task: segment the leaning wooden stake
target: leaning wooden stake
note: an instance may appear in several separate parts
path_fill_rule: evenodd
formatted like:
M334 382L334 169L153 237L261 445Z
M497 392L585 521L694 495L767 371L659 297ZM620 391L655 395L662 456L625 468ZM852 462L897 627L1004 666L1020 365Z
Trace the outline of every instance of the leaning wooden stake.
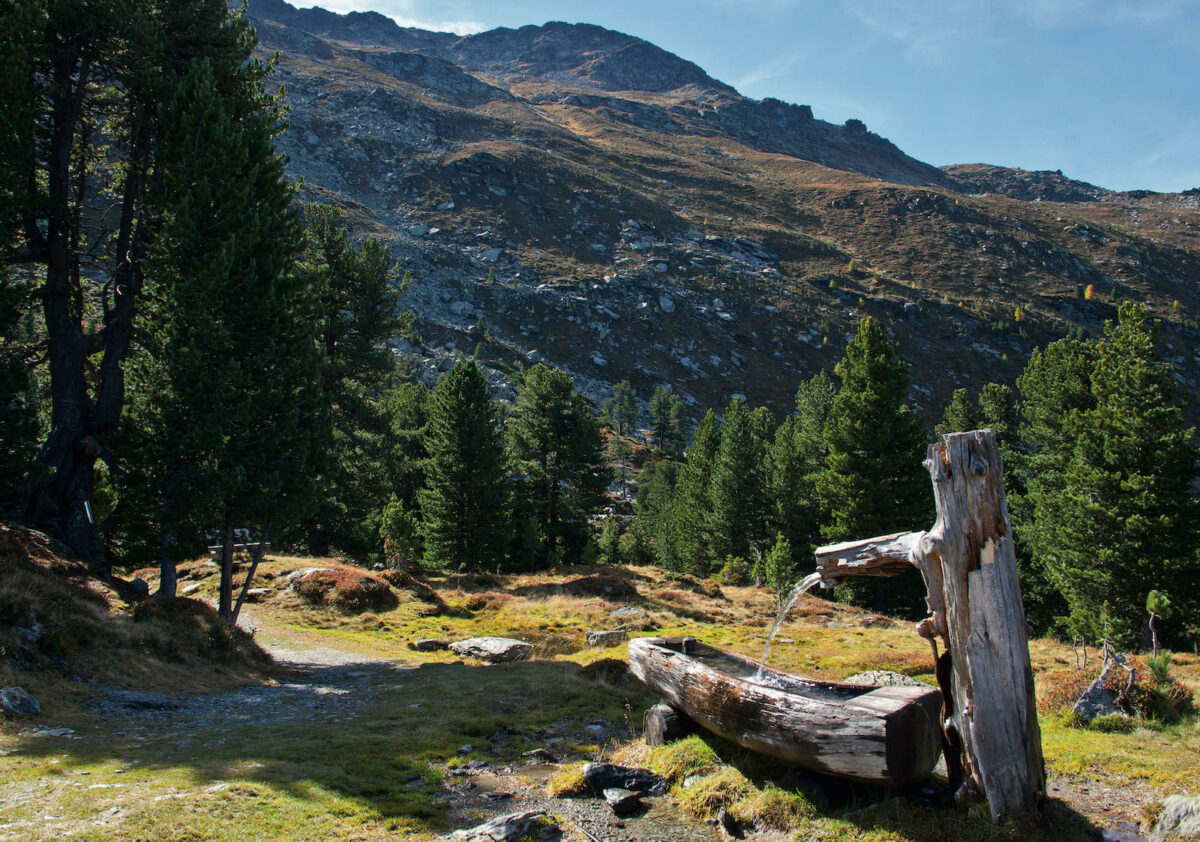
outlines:
M950 657L946 729L949 746L961 745L967 794L987 799L993 819L1035 809L1045 795L1045 776L1023 605L1020 593L1011 527L1007 518L1001 456L991 429L945 436L943 443L931 445L926 463L933 482L937 519L929 532L902 533L818 548L817 565L827 585L849 576L894 576L915 565L925 578L930 616L918 625L918 633L932 641L940 638ZM955 758L946 757L952 769Z

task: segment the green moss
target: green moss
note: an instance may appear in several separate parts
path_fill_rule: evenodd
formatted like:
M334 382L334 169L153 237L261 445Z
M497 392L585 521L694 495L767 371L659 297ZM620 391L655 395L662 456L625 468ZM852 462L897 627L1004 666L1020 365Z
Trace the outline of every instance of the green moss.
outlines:
M550 778L546 785L546 793L555 798L576 797L587 794L590 788L583 774L585 763L581 762L567 766Z
M752 798L756 793L754 787L741 771L731 766L726 766L714 773L703 777L686 788L677 788L675 792L684 813L699 818L709 818L716 815L722 807L729 808L739 801Z
M740 821L761 828L768 828L785 831L797 828L806 820L816 818L818 814L817 808L805 794L798 792L789 792L769 784L765 789L759 790L735 803L730 811Z
M652 750L647 763L648 768L667 779L671 783L680 783L689 776L713 769L722 763L711 745L699 735L693 735L686 738Z

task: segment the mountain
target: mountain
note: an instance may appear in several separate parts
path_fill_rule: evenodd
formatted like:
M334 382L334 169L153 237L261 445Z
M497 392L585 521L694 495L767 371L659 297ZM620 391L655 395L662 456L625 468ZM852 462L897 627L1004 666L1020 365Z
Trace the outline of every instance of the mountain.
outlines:
M862 314L882 320L912 365L913 397L932 423L955 387L1014 381L1031 349L1068 333L1101 331L1118 298L1144 300L1161 320L1163 347L1189 391L1199 383L1200 195L1110 191L1056 174L973 164L938 168L913 159L855 119L839 125L816 119L808 106L745 98L698 67L644 40L591 25L555 22L463 36L400 27L383 15L294 8L281 0L252 0L249 7L264 53L279 50L279 75L290 104L290 127L280 142L306 198L345 208L357 232L385 238L414 278L407 302L417 312L420 341L413 346L428 379L477 347L502 392L514 364L541 358L566 368L597 399L607 395L611 383L629 378L644 400L658 383L670 383L697 411L740 394L783 411L799 382L837 360Z

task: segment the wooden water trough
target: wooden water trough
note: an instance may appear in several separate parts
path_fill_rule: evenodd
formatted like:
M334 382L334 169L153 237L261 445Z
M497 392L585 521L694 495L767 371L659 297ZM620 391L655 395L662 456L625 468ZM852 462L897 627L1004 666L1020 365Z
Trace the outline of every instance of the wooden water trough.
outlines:
M925 465L931 476L937 517L930 530L893 534L822 547L816 551L817 570L826 586L852 576L894 576L919 571L926 585L929 616L916 625L917 633L931 642L941 692L916 688L868 688L814 681L771 671L771 686L752 680L755 663L698 644L650 638L630 641L630 670L674 706L706 727L748 748L830 774L899 786L928 774L939 754L930 734L940 739L950 781L960 801L986 800L993 820L1039 808L1045 797L1046 781L1024 612L1005 497L1002 459L993 430L951 434L930 446ZM930 729L926 719L942 719Z
M893 686L881 687L820 681L765 668L758 678L758 662L710 647L690 638L636 638L629 643L629 661L632 674L702 726L746 748L804 768L857 781L899 788L928 777L940 756L942 696L936 688L919 686Z

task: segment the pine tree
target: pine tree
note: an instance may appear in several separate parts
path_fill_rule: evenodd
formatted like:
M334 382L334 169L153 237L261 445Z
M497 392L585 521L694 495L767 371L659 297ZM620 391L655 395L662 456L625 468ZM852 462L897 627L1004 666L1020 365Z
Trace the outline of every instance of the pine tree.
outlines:
M386 419L387 431L384 440L388 449L384 458L388 485L391 493L411 512L419 512L419 491L425 487L425 463L428 456L424 444L427 425L430 390L420 383L403 383L385 395L381 403L381 410Z
M418 565L423 552L423 546L420 522L393 493L384 509L381 516L379 530L384 549L384 559L390 567L403 570L408 570Z
M388 340L404 333L411 323L411 313L398 312L398 300L405 284L397 284L397 272L388 247L375 238L367 238L357 250L351 243L343 217L335 208L310 204L304 211L306 227L302 260L316 299L321 328L322 386L329 407L325 466L320 476L321 502L315 515L304 525L310 553L328 555L331 544L343 552L359 557L378 552L381 503L389 494L386 468L387 420L379 401L381 388L395 366Z
M26 519L61 536L77 555L103 567L106 563L99 533L88 513L97 459L105 460L116 474L121 471L107 442L120 429L127 395L125 371L147 296L142 287L148 243L162 219L152 200L153 187L162 182L166 167L158 159L164 135L180 110L167 107L196 59L208 60L216 92L231 104L230 118L236 126L269 115L274 126L279 112L260 86L270 67L250 58L256 41L247 20L221 0L181 0L165 4L143 0L97 0L88 3L45 0L15 4L24 14L5 19L6 39L18 20L19 43L32 46L13 83L30 106L15 129L15 159L22 178L23 261L46 266L40 290L42 317L46 326L50 405L48 433L40 448ZM101 203L113 209L103 243L86 243L84 218ZM82 302L92 301L103 317L97 323ZM86 253L101 257L81 272Z
M31 165L34 146L34 92L33 67L37 57L37 24L41 11L39 4L0 0L0 22L4 27L4 49L0 51L0 239L0 253L11 255L20 238L18 228L27 209L23 207L27 173L25 167ZM29 285L11 276L7 265L0 265L0 511L11 517L19 516L20 484L33 466L38 425L30 362L37 339L30 334L28 313L34 297Z
M165 219L153 246L153 331L150 341L156 355L149 380L161 387L146 415L156 425L165 575L170 573L170 540L186 517L219 526L223 551L219 611L227 620L236 617L231 594L233 528L250 528L267 541L274 530L307 513L314 500L311 478L317 454L313 420L321 418L317 324L306 276L294 267L301 229L290 206L294 190L284 177L284 162L271 146L279 115L268 108L244 113L245 101L222 96L211 61L195 61L170 106L172 115L157 159L164 165L158 196Z
M825 522L821 535L828 541L848 540L922 528L932 521L932 499L928 476L923 466L927 437L906 401L909 385L907 367L874 319L864 318L835 371L842 380L825 432L826 464L817 481ZM860 601L870 597L876 611L886 607L913 613L921 611L920 597L924 592L917 575L865 584L850 579L842 589L849 598Z
M603 521L600 531L597 547L601 561L606 564L615 565L620 563L620 542L621 534L620 527L615 517L609 515Z
M665 386L656 386L650 401L649 410L652 436L658 448L677 451L683 440L686 412L683 400L678 395L674 394Z
M1020 442L1014 449L1010 474L1008 504L1017 541L1019 570L1027 617L1036 630L1049 630L1055 617L1070 614L1066 602L1046 571L1047 543L1053 524L1059 520L1065 486L1067 469L1086 417L1096 406L1090 382L1096 359L1095 343L1070 338L1051 343L1043 351L1035 350L1017 383L1021 398Z
M721 430L714 412L710 409L700 421L679 473L671 503L668 521L670 540L665 550L665 559L669 568L702 576L709 576L715 559L708 529L711 519L712 506L709 491L709 482L721 436Z
M797 445L805 463L805 471L815 485L815 476L823 470L827 451L825 433L832 411L837 391L827 372L821 371L799 388L795 397Z
M1200 588L1200 565L1197 561L1197 508L1190 489L1198 473L1191 428L1185 428L1172 373L1155 353L1156 332L1145 305L1121 304L1118 322L1105 325L1106 341L1099 347L1091 377L1091 390L1096 405L1081 417L1077 441L1063 474L1062 487L1040 541L1050 579L1066 597L1069 609L1097 615L1107 602L1117 643L1131 647L1139 641L1146 618L1147 595L1155 588L1186 596L1193 607L1200 603L1194 596Z
M1019 416L1016 398L1012 389L1008 385L989 382L981 389L978 399L980 423L993 430L1007 463L1018 433Z
M589 519L599 511L610 478L597 421L590 400L575 391L573 381L566 373L539 363L525 373L518 391L516 408L508 430L510 454L523 479L520 485L521 509L534 525L522 527L522 533L538 536L537 546L524 546L534 566L547 566L577 560L590 540Z
M670 394L668 400L668 418L667 435L665 444L673 453L678 453L686 440L687 414L683 399L675 394Z
M622 380L614 385L608 414L619 436L632 434L638 418L638 409L636 397L631 383L627 380Z
M426 486L420 494L426 562L439 569L476 571L497 568L504 563L510 528L508 501L507 465L497 407L489 395L486 378L474 362L458 362L430 394L424 446L428 456L425 474Z
M663 448L668 437L670 426L670 393L665 386L660 385L655 388L649 403L649 411L652 437L657 447Z
M679 472L679 463L669 459L646 462L637 480L635 503L635 531L652 539L655 556L663 567L673 568L673 561L671 557L672 539L670 518L671 502Z
M776 593L779 606L781 609L787 595L798 579L797 566L792 548L783 533L778 533L774 544L763 557L760 573L763 583Z
M767 481L765 470L765 435L770 423L769 415L750 411L741 400L735 399L726 409L722 419L720 441L712 462L708 496L710 505L706 532L709 536L711 556L718 561L732 557L751 562L764 551L767 540L768 501L766 497Z
M796 394L796 413L786 419L777 430L767 456L769 478L771 514L769 529L775 533L782 533L793 553L793 561L798 565L812 558L812 551L819 542L821 514L815 483L825 461L824 433L836 392L828 375L823 371L801 385Z
M952 399L945 409L942 419L935 428L935 433L939 438L950 433L974 431L979 428L981 421L981 412L971 400L967 388L959 388L954 391Z

